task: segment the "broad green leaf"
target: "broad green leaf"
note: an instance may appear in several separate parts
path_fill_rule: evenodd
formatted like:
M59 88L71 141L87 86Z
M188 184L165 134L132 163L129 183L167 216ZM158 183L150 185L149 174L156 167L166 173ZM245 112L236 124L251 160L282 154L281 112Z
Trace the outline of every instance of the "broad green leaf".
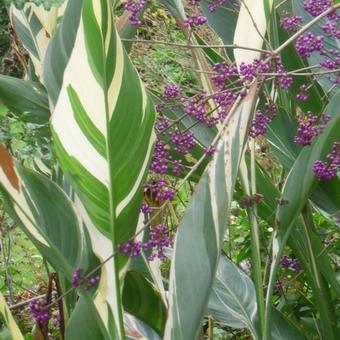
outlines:
M58 7L62 5L62 4L66 2L66 0L5 0L3 1L7 4L12 4L18 8L18 9L22 9L23 8L25 4L34 4L41 7L43 6L44 9L48 11L49 10L50 10L54 7Z
M195 339L199 330L200 323L206 310L210 289L212 285L220 253L220 248L224 235L228 214L241 156L243 152L248 123L252 113L255 97L255 84L247 97L243 100L234 112L230 113L228 126L223 133L223 138L220 142L215 157L202 177L190 202L176 234L174 256L172 263L170 277L170 305L169 316L166 327L165 338L182 339Z
M63 79L64 71L74 47L77 31L79 24L81 11L80 8L82 0L78 2L74 1L68 1L64 16L62 21L55 33L51 38L51 42L47 48L43 64L43 82L47 90L51 106L53 107L56 103L61 88L63 83Z
M80 297L72 314L67 324L65 338L68 340L74 339L95 340L109 340L113 339L109 336L102 319L99 315L91 299L85 291L84 296Z
M87 0L82 1L70 0L62 23L51 42L44 70L45 82L53 108L51 126L58 159L65 174L70 180L77 195L76 206L90 234L94 252L102 262L110 257L118 244L125 242L135 234L143 192L142 186L147 174L154 136L152 130L155 117L155 112L143 86L123 47L113 22L110 0L97 1ZM121 297L121 287L127 267L128 258L120 254L104 264L95 303L104 323L108 327L112 337L124 338ZM72 28L71 33L67 32L67 28ZM60 64L58 58L62 54ZM56 55L52 54L59 49Z
M47 95L45 89L38 83L2 75L0 77L0 98L9 109L23 120L31 123L46 124L50 117L50 113Z
M324 115L325 114L332 116L332 117L339 113L340 113L340 88L331 98L329 102L324 111Z
M8 330L10 337L14 340L24 340L24 338L19 328L10 311L3 296L1 292L0 293L0 313L5 324Z
M259 339L257 320L257 308L255 290L254 285L250 278L242 271L238 268L227 258L223 256L220 259L214 282L212 287L208 305L208 314L212 315L214 319L227 325L233 328L248 328L254 339Z
M25 168L18 164L14 165L13 159L3 146L0 145L0 189L7 212L20 224L24 231L44 257L61 273L70 279L73 271L83 261L85 246L82 234L81 225L69 199L61 190L57 185L45 177Z
M212 288L208 306L208 314L212 315L215 320L233 328L248 328L254 339L260 339L258 331L259 322L256 301L255 286L249 277L226 257L223 255L220 259L214 283ZM272 335L273 339L304 339L297 329L279 312L273 308L272 310L273 316Z
M161 297L149 280L141 273L137 272L129 271L126 276L123 292L123 303L125 311L146 323L148 325L155 330L158 334L163 335L165 323L167 315L166 310Z

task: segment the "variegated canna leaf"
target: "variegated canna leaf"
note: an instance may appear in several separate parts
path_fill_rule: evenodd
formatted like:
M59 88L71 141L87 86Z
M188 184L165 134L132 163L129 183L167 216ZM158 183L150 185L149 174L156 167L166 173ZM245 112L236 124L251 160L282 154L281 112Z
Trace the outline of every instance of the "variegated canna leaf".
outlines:
M61 273L70 279L74 269L81 264L85 267L84 258L85 246L81 224L69 199L57 185L44 176L24 168L19 164L15 164L12 157L4 147L0 144L0 189L5 207L8 212L16 222L20 224L24 231L44 257Z
M32 3L26 3L23 9L19 10L13 4L10 8L10 18L18 36L26 49L34 66L36 76L41 79L42 73L42 65L48 44L52 35L56 29L59 18L63 15L66 3L66 0L64 5L60 7L52 7L49 11L45 10L42 6L38 6Z
M142 185L147 173L153 142L153 127L155 112L143 86L123 47L116 30L112 17L111 1L70 0L62 24L50 44L44 69L44 77L53 110L51 124L57 155L65 175L69 177L77 195L76 204L89 232L93 245L93 250L103 262L115 251L117 244L125 242L134 235L139 217L139 208L142 198ZM95 302L103 320L110 330L113 337L123 338L123 323L121 305L121 285L127 265L127 260L124 255L119 255L102 266L101 279ZM52 52L59 49L62 60L58 60ZM73 31L66 35L66 27L72 27Z

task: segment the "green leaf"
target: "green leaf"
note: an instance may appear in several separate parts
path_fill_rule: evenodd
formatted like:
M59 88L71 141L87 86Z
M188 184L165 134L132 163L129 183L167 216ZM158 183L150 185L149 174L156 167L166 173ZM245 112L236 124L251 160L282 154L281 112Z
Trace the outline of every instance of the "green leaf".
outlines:
M242 271L233 264L227 257L224 256L220 258L214 282L210 294L208 306L208 314L211 314L215 320L222 322L232 328L248 328L254 339L259 339L258 329L257 310L256 298L254 285L250 278Z
M38 83L34 82L1 75L0 78L0 98L3 102L13 113L17 115L23 120L31 123L46 124L50 117L50 113L47 94L44 88Z
M258 331L259 322L257 310L255 288L253 283L249 277L233 263L227 257L223 256L220 259L214 283L212 288L208 306L208 312L216 321L221 322L232 328L246 328L251 332L253 339L260 339ZM272 335L273 339L304 339L304 337L295 326L290 323L283 314L282 314L274 308L272 309L273 317Z
M139 217L139 210L143 193L143 183L146 177L154 140L153 127L155 116L154 108L138 75L123 47L113 22L110 0L104 0L100 2L92 0L77 1L71 0L68 4L62 23L50 44L44 69L45 81L53 108L51 126L57 157L65 174L69 178L77 196L76 203L77 209L85 224L91 239L94 252L102 262L110 257L118 245L127 241L135 234ZM99 297L96 306L100 315L107 319L102 321L108 328L112 337L123 338L124 334L121 291L128 260L123 254L119 254L103 265L98 292Z
M88 293L84 293L84 295L80 297L72 314L67 324L65 338L68 339L75 339L98 340L98 339L105 340L110 340L112 339L107 332L104 325L102 320L99 315L93 302L89 296Z
M141 273L130 271L127 274L124 285L123 296L123 303L125 311L141 320L155 330L158 334L163 335L167 313L161 297L149 280Z

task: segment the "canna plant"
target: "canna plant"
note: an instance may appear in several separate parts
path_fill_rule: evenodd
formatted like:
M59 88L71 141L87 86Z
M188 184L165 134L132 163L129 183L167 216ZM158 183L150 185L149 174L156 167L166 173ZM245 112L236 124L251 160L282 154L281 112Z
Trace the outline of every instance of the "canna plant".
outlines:
M16 160L14 151L0 145L0 189L6 210L29 237L53 270L45 300L32 300L29 307L36 324L33 334L37 338L49 339L52 313L58 309L59 337L63 339L192 339L205 338L202 320L209 318L208 338L213 340L214 322L236 329L246 329L253 339L336 339L339 333L335 303L339 297L340 288L327 247L316 232L315 212L339 223L340 212L340 153L339 70L337 22L339 18L338 3L326 0L286 1L257 0L223 1L160 1L173 15L186 43L158 42L190 50L201 88L194 94L167 82L162 93L149 89L141 80L129 56L132 42L144 42L134 38L137 26L142 24L146 2L130 0L122 4L123 15L116 19L118 4L107 0L67 0L63 1L23 2L9 7L11 22L29 57L24 80L0 75L0 97L6 107L19 119L43 128L45 138L38 141L53 146L54 159L47 161L43 153L23 162ZM282 307L276 290L280 265L303 273L310 298L310 312L305 318ZM231 252L231 206L236 204L245 209L250 238L249 252L245 256L251 263L249 276L237 266ZM10 336L15 340L23 337L2 298L1 311ZM274 156L274 169L261 166L258 149L266 145ZM205 25L221 38L221 45L208 45L199 29ZM179 219L176 212L177 198L194 185L194 190L185 198L189 201ZM171 261L168 278L160 271L161 262ZM273 226L272 237L264 237L262 222ZM293 251L294 260L284 254L287 245ZM279 184L274 180L279 170L281 178Z

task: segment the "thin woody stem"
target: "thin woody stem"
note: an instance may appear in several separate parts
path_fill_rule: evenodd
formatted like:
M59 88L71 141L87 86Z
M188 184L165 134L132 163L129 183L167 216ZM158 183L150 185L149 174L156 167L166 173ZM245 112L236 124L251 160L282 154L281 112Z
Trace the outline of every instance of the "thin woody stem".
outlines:
M137 39L122 38L121 40L123 41L141 43L149 44L164 45L186 48L191 49L195 49L216 48L222 48L241 49L255 51L260 52L265 54L269 54L272 53L266 50L260 49L259 49L243 46L242 46L235 44L219 45L221 44L210 45L188 44L179 43L164 41L159 40Z
M314 25L326 16L340 8L340 4L336 4L325 11L318 16L313 19L308 23L304 26L297 32L288 39L281 45L275 50L273 51L273 55L277 55L279 53L291 43L294 41L301 35L308 30Z

